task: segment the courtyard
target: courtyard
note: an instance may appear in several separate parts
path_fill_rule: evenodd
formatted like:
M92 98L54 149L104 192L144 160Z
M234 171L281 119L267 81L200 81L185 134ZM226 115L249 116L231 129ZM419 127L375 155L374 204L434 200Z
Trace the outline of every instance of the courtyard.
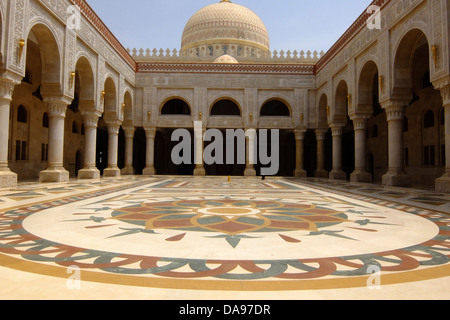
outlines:
M1 299L214 299L267 299L272 300L325 299L450 299L450 195L433 191L313 178L305 179L288 178L222 177L125 176L118 178L104 178L87 181L73 179L66 183L19 183L18 187L0 192L0 276L2 284L0 295Z

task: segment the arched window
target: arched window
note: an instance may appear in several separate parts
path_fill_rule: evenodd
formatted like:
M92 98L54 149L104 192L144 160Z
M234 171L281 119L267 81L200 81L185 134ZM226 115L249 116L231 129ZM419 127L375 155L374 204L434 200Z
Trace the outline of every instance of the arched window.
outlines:
M22 105L21 104L18 108L17 119L18 122L24 123L28 123L28 113L26 108Z
M430 110L428 110L425 114L424 116L423 123L424 128L430 128L434 127L435 123L434 122L434 113Z
M180 99L172 99L165 103L161 110L161 114L164 115L191 115L191 111L189 105L184 101Z
M49 118L48 113L45 112L43 115L43 117L42 124L43 128L49 128Z
M211 116L239 116L242 114L241 113L240 109L236 103L230 100L221 100L214 104L214 105L211 110Z
M281 101L276 100L272 100L264 104L261 110L261 116L290 116L290 111L286 104Z

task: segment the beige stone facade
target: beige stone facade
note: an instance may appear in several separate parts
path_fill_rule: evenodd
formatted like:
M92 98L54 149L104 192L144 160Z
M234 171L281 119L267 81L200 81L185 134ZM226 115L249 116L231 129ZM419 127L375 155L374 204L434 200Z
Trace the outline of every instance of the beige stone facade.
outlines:
M176 166L170 161L171 133L179 127L194 131L194 121L202 121L203 129L280 129L280 175L303 177L313 176L398 186L420 185L450 192L450 148L446 147L450 138L450 61L449 54L450 8L447 0L376 0L371 4L381 10L364 12L328 52L271 52L269 40L263 22L248 9L228 1L212 4L196 13L183 31L181 50L125 49L83 0L11 0L0 2L0 42L1 54L0 77L0 188L10 188L25 180L66 181L71 177L87 179L124 174L158 174L257 175L261 165L218 165ZM231 15L236 21L220 22ZM367 24L374 19L380 28Z

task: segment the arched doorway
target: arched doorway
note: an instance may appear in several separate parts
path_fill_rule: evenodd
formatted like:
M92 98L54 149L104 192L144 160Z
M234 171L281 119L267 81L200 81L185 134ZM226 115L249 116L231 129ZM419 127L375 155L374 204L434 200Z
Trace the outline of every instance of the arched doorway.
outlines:
M397 161L403 161L404 169L408 178L408 184L419 185L432 188L435 184L435 180L443 175L444 169L438 160L442 151L437 116L442 105L442 98L439 91L435 90L430 80L430 66L433 61L431 54L431 47L425 33L418 29L412 29L403 36L397 48L394 63L394 81L393 92L405 103L404 115L407 119L408 126L403 135L403 140L389 147L401 149L402 158ZM425 122L425 117L429 118L432 113L432 124Z

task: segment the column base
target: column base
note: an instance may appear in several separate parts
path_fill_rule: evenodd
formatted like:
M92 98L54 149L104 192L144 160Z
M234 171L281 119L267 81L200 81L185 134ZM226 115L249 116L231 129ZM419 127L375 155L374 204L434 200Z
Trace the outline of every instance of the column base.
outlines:
M329 178L329 172L323 169L321 170L316 170L315 175L316 178Z
M156 175L156 171L154 167L147 167L143 169L143 175L146 176L152 176Z
M256 177L256 170L253 168L246 168L244 172L244 176L249 177Z
M70 175L68 171L63 168L59 169L48 169L40 172L40 176L39 179L41 183L56 182L68 182L70 178Z
M122 175L134 175L135 173L135 171L133 167L126 167L122 169L121 172Z
M195 168L194 171L194 176L206 176L206 172L204 168L202 167L200 168Z
M412 183L411 178L404 173L401 173L389 172L382 176L382 184L387 186L406 187L411 187Z
M119 168L106 168L105 170L104 168L103 175L105 177L117 177L121 176L121 172Z
M17 174L14 173L10 171L1 171L0 174L0 189L7 189L12 188L17 186L17 180L18 182Z
M446 173L443 177L437 179L435 184L435 188L437 192L448 193L450 193L450 173Z
M97 169L83 169L78 172L78 178L84 180L99 179L100 177L100 171Z
M350 179L351 182L355 182L370 183L372 182L372 176L371 174L361 170L362 171L355 171L351 174Z
M332 170L329 175L329 179L340 180L346 180L347 178L347 177L346 173L340 170Z
M294 176L297 178L305 178L307 177L307 173L306 171L301 169L298 169L294 171Z

